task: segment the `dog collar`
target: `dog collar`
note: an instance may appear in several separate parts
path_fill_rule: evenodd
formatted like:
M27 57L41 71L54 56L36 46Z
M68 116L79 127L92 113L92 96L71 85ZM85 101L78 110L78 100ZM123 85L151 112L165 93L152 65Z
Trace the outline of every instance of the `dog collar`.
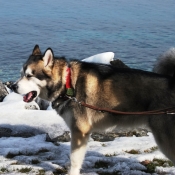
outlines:
M73 96L74 95L74 91L71 84L71 71L70 67L67 67L66 72L67 72L66 81L66 95L69 96Z
M74 93L74 89L72 88L71 81L71 71L70 67L67 67L66 72L67 73L66 76L66 82L65 87L66 89L66 93L63 93L58 96L52 103L52 107L53 109L57 108L57 107L60 103L65 101L69 99L69 97L73 97Z

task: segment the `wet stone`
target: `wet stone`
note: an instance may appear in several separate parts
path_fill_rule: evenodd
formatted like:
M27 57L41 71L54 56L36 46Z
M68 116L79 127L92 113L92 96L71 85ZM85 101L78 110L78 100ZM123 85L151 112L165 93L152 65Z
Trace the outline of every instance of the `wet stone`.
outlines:
M2 102L5 97L5 95L6 97L8 93L6 89L4 84L0 81L0 102Z

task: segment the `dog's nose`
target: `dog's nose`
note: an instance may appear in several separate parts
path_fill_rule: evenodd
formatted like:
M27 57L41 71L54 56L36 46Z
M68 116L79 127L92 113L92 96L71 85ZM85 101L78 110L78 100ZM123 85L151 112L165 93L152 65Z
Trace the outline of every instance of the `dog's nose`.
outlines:
M18 86L16 83L11 86L13 91L16 92L17 92Z

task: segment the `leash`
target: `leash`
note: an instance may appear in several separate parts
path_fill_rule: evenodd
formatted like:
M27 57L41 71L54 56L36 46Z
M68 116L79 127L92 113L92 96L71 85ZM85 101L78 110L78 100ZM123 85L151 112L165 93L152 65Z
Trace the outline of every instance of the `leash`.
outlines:
M105 112L121 115L160 115L162 114L171 115L175 114L175 107L171 107L158 110L147 111L137 112L126 112L115 110L113 110L105 108L101 108L87 104L87 103L81 101L81 102L76 99L75 97L67 96L65 96L69 99L77 103L82 106L98 111L103 113Z

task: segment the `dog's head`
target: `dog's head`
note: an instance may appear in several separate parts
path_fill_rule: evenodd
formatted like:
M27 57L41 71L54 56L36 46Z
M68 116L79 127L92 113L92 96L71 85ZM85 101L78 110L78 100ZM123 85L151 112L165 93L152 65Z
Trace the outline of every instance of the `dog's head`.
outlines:
M37 44L34 48L32 53L26 62L23 66L21 74L23 76L13 85L13 89L15 92L23 95L23 100L26 102L30 102L34 100L38 97L50 101L52 101L58 96L65 90L65 83L64 81L66 65L67 64L65 59L63 58L55 59L54 56L52 49L48 48L42 56L42 54L38 45Z

